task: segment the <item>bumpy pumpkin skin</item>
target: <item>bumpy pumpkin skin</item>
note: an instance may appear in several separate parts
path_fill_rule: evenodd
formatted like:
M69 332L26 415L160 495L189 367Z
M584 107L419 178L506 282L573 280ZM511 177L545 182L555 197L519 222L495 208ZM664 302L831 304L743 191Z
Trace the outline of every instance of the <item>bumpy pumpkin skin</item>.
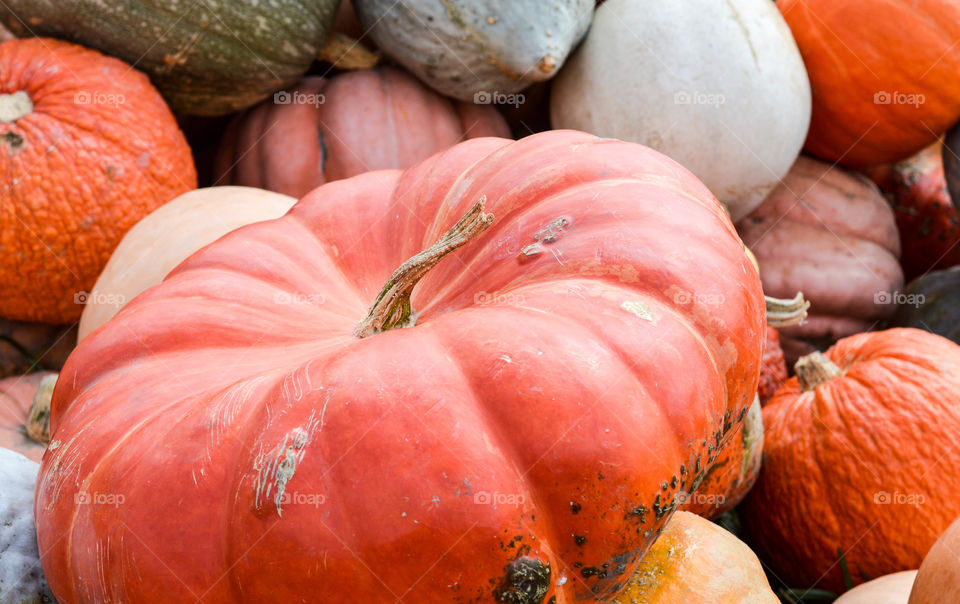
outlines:
M778 604L779 600L771 589L759 560L746 545L721 527L688 512L680 511L673 516L644 558L640 566L627 583L625 592L612 600L612 604L688 604L692 602L735 604Z
M788 377L788 373L783 349L781 348L779 332L774 328L768 326L764 348L758 394L761 406L766 404Z
M39 468L38 464L13 451L0 447L0 483L3 487L0 491L0 583L2 590L0 594L4 602L38 604L53 602L52 595L43 575L36 537L33 508L34 488Z
M354 0L353 5L360 23L380 48L430 87L447 96L466 102L474 102L477 94L501 94L517 93L535 82L546 80L556 75L571 50L583 37L590 26L594 8L594 0L556 0L546 9L540 0L445 0L441 2L396 2L392 0Z
M720 204L687 170L652 149L556 130L513 142L490 137L464 142L405 171L379 171L327 184L304 198L283 218L240 228L193 255L82 342L66 364L54 395L51 445L38 490L39 537L53 591L66 602L80 597L173 601L203 593L208 602L252 601L393 602L399 594L414 602L508 598L525 603L611 597L620 589L676 506L679 493L704 476L717 445L742 419L756 390L764 330L764 300L758 277ZM417 325L357 340L353 331L394 269L438 238L484 194L495 219L490 229L432 269L413 293ZM123 506L75 506L77 490L124 495ZM125 545L102 559L78 554L108 541ZM158 512L179 510L175 525L157 525Z
M687 0L679 3L656 0L608 0L597 9L591 31L551 86L550 119L555 128L571 128L648 145L674 158L698 176L729 209L735 222L743 218L764 199L791 167L803 144L810 118L810 89L801 57L785 23L770 0Z
M91 291L90 298L81 315L77 339L81 340L112 318L123 306L142 292L161 282L171 270L191 254L225 234L244 225L280 217L296 202L295 198L255 188L223 186L199 189L185 193L149 214L128 231L110 258Z
M894 294L903 290L904 279L898 260L900 253L898 234L892 211L878 189L864 177L807 157L801 157L781 183L759 207L737 225L739 232L758 260L765 294L786 299L801 291L811 303L810 314L805 324L780 329L784 337L831 341L869 329L895 312Z
M937 540L926 555L920 567L910 593L909 604L939 604L960 593L960 563L958 563L957 554L960 549L960 519L953 522Z
M960 344L960 267L954 267L946 270L931 272L911 282L905 289L903 300L889 324L899 327L912 327L930 331Z
M25 427L33 400L43 379L57 374L54 372L43 371L25 375L0 379L0 447L15 451L35 462L40 463L47 446L32 439L26 433Z
M289 99L316 99L318 104L300 103L278 104L271 99L235 119L226 132L218 152L215 175L220 183L263 188L299 198L323 183L379 169L406 168L465 139L487 136L510 137L508 125L494 107L451 102L430 90L402 70L390 67L341 74L333 79L307 77L292 91L286 93Z
M791 28L807 68L813 92L813 109L809 135L805 147L809 152L829 161L855 167L901 160L915 153L932 142L955 123L960 115L960 48L955 44L960 35L960 6L952 0L780 0L775 3Z
M765 434L763 469L757 482L739 509L748 541L786 584L801 587L817 586L837 593L844 587L837 551L842 551L855 583L898 571L918 568L929 547L960 511L955 487L960 481L960 451L955 444L960 427L960 347L942 337L914 329L894 329L846 337L824 354L844 373L810 391L801 393L797 378L790 378L763 410Z
M885 164L871 168L866 172L884 192L893 208L900 237L902 253L901 261L906 279L911 280L932 270L951 267L960 264L960 217L948 191L941 151L942 146L945 154L951 153L937 141L912 157L893 164Z
M69 43L40 38L8 41L0 44L0 111L17 118L0 125L0 170L7 178L0 194L0 256L4 261L0 291L0 316L17 320L66 323L78 320L85 297L122 235L140 218L181 193L196 187L196 175L189 147L166 105L144 76L122 62Z
M253 0L206 0L190 5L174 0L70 0L11 0L0 7L5 23L20 35L46 35L72 41L119 58L146 72L176 113L203 115L223 115L251 106L275 91L294 83L303 75L316 57L331 25L338 6L338 0L296 0L279 3Z

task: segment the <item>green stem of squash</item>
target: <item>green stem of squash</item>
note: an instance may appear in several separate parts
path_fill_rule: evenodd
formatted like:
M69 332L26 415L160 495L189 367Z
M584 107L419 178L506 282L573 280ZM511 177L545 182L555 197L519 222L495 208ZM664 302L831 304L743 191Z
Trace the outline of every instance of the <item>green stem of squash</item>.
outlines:
M772 327L783 327L800 324L806 319L808 310L810 306L810 302L804 299L802 292L798 292L796 296L792 299L781 299L765 296L767 324Z
M820 352L815 352L799 359L794 367L800 387L803 392L814 390L819 386L834 378L839 377L843 372L833 362Z
M413 289L423 276L447 255L468 242L489 227L493 220L494 215L482 212L487 198L483 196L462 218L433 245L409 259L392 274L371 307L366 318L356 327L354 334L361 339L390 329L411 327L415 324L416 314L412 309L410 299Z
M57 381L58 375L48 375L41 380L33 399L25 426L26 435L32 440L40 444L47 445L50 439L49 428L52 394Z

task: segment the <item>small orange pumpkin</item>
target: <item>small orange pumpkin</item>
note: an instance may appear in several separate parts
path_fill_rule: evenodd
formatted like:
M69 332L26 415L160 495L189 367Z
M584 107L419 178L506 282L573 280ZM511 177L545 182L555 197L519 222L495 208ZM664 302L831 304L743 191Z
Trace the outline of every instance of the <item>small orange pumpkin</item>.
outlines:
M0 199L0 315L9 319L64 324L78 320L90 288L123 234L144 215L197 184L191 152L169 109L145 76L123 62L73 44L45 38L8 40L0 45L0 172L5 176Z

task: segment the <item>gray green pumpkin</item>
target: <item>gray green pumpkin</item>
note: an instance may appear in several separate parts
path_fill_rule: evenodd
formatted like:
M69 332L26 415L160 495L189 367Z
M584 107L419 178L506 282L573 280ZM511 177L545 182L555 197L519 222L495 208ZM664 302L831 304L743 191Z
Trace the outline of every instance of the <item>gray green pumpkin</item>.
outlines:
M506 98L535 82L547 80L556 74L572 49L586 33L593 15L594 0L557 0L547 3L537 0L406 0L354 0L353 4L360 23L382 50L438 92L462 101L522 104L523 98Z
M18 35L44 35L70 40L119 58L147 73L176 113L201 115L221 115L251 106L274 92L298 81L314 60L329 30L340 0L204 0L200 3L168 0L6 0L0 6L3 23Z
M897 310L891 321L891 326L900 327L912 327L935 333L960 344L960 266L943 270L931 272L916 279L910 283L899 297Z

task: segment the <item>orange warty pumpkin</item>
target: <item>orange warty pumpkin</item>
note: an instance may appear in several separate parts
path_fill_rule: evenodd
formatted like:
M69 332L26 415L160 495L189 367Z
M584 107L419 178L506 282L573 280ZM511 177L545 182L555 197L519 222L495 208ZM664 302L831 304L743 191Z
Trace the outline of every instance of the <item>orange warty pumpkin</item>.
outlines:
M813 94L812 120L805 149L821 158L856 167L895 161L908 157L932 142L960 118L960 50L960 4L953 0L778 0L777 5L791 29L807 68Z
M708 189L679 164L648 148L571 131L550 131L514 141L487 137L463 142L404 171L378 171L326 184L301 199L284 217L239 228L194 254L80 343L65 365L54 393L51 444L40 473L36 505L39 543L50 588L61 601L194 601L223 603L239 601L410 602L484 601L527 602L609 600L620 592L687 490L702 480L724 439L741 423L756 392L765 323L764 292L730 220ZM120 505L84 505L95 494L113 495ZM176 511L176 522L156 521Z
M944 338L917 329L892 329L886 331L858 334L841 340L824 354L816 353L797 362L796 377L789 379L763 409L765 435L763 467L758 480L739 510L748 540L780 579L797 588L817 586L836 592L844 590L838 552L842 552L855 584L901 570L917 569L930 546L960 512L955 486L960 483L960 449L955 442L960 430L960 346Z
M465 139L487 136L510 137L510 131L505 121L492 105L477 105L452 101L432 91L406 72L393 67L382 67L377 69L353 71L333 78L307 77L293 90L282 92L235 119L226 132L218 153L215 175L221 183L262 188L299 198L321 184L378 169L406 168Z
M191 153L167 106L145 76L122 62L83 47L51 39L33 38L0 43L0 173L5 175L0 200L0 316L17 320L68 323L79 318L86 295L121 237L139 218L197 184Z

